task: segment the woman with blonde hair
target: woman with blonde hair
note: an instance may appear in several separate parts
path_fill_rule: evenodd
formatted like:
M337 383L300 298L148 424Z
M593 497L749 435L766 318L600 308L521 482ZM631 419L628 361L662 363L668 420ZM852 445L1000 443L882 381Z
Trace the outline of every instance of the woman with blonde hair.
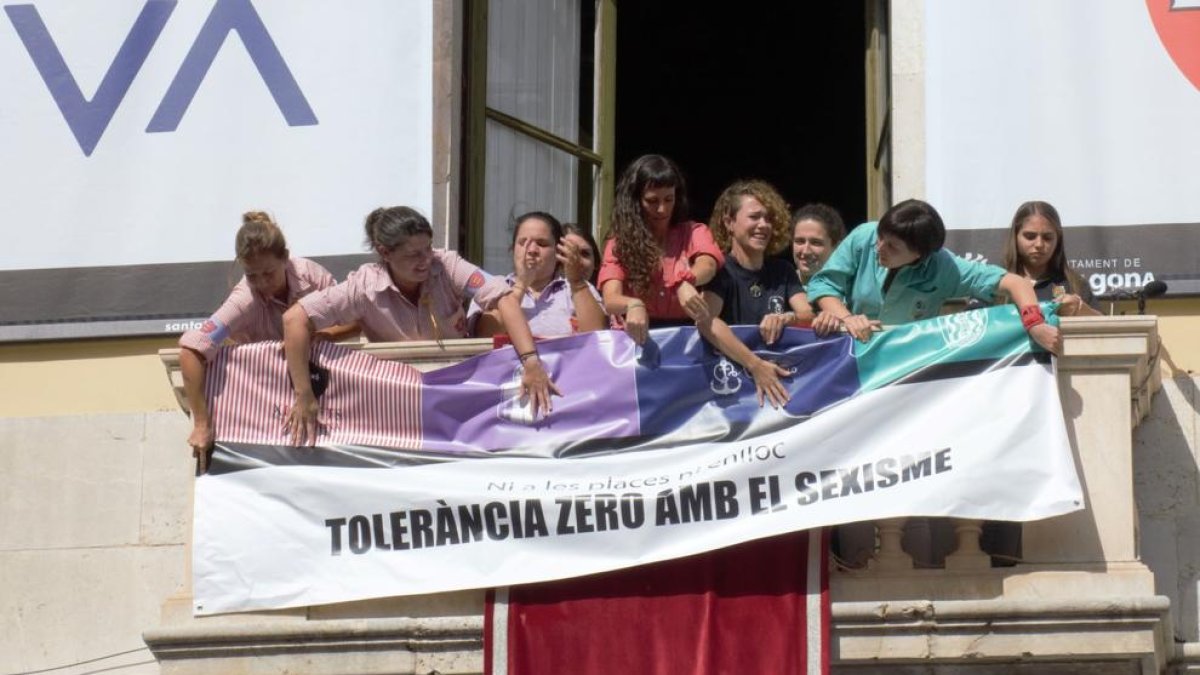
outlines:
M283 314L299 299L309 294L336 285L333 276L322 266L308 259L290 256L284 235L271 216L261 210L243 213L243 223L236 235L235 248L237 260L244 272L244 276L217 310L199 329L187 331L180 339L180 366L186 396L192 416L193 429L187 442L203 468L207 450L213 445L214 431L204 395L207 363L226 341L240 344L283 339Z
M721 352L744 367L755 381L760 406L767 400L779 408L787 402L788 396L778 377L788 375L786 370L757 356L729 330L729 325L757 325L764 342L771 344L778 340L787 325L812 319L813 314L802 285L789 264L774 255L786 250L791 238L790 219L787 204L771 185L761 180L741 180L727 187L717 200L710 222L715 240L726 256L724 264L702 292L708 312L696 321L697 329Z

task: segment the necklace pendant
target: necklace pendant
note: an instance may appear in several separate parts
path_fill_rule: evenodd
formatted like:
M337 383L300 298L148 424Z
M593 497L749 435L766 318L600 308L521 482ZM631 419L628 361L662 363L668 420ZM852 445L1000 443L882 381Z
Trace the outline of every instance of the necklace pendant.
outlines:
M752 297L756 298L761 297L763 292L763 288L756 282L750 286L750 292Z

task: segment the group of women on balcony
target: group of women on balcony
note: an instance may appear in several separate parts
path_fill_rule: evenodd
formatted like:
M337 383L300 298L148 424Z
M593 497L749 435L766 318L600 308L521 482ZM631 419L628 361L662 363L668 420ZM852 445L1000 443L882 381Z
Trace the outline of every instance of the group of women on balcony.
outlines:
M319 406L310 386L308 356L311 339L338 339L359 330L370 341L402 341L507 334L522 366L522 392L536 413L550 414L555 386L541 364L534 339L615 327L640 344L654 327L695 324L704 337L753 376L760 402L780 406L787 402L783 369L755 355L728 329L731 324L756 324L765 343L776 342L787 325L810 325L819 336L842 330L867 341L874 327L936 316L946 298L970 296L990 303L1000 290L1017 305L1031 338L1049 351L1060 351L1060 334L1043 318L1037 300L1058 298L1063 313L1089 312L1084 284L1066 266L1059 215L1045 202L1027 202L1015 214L1002 268L956 257L943 248L945 227L933 206L913 199L896 204L876 222L857 227L847 236L838 212L824 205L808 205L791 214L779 192L761 180L738 181L721 193L708 225L688 219L687 188L681 171L666 157L647 154L627 167L617 187L609 234L601 254L589 232L562 224L549 213L533 212L517 218L512 234L513 274L492 276L452 251L433 249L433 230L424 216L404 206L375 209L365 220L366 241L378 259L355 270L340 285L317 263L290 255L279 227L263 212L246 213L235 249L246 276L204 326L181 337L181 368L195 424L188 443L199 457L214 439L203 396L205 363L223 343L282 339L297 400L286 420L295 444L315 441ZM791 260L780 257L791 242Z

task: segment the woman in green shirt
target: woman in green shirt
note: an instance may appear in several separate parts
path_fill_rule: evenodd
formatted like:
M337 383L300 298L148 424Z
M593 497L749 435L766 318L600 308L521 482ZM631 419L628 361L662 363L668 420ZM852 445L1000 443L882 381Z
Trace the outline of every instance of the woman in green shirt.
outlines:
M923 201L910 199L892 206L877 223L867 223L854 229L835 251L821 271L813 277L807 288L809 299L822 310L812 326L818 334L829 334L842 326L858 340L869 341L873 326L901 324L937 316L944 300L967 296L990 302L997 290L1006 292L1018 307L1024 324L1032 339L1044 348L1056 354L1061 352L1061 336L1057 328L1046 323L1032 288L1024 279L997 266L962 259L944 249L945 229L942 219L935 209Z

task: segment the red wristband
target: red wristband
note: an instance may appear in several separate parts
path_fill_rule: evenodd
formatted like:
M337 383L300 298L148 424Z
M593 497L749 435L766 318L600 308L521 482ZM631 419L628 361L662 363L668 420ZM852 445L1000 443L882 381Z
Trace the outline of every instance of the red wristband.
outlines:
M1035 304L1021 308L1020 313L1021 320L1024 327L1027 331L1036 326L1045 323L1045 319L1041 310L1040 306Z
M696 285L697 279L694 273L690 268L688 270L678 275L678 277L672 286L677 287L685 282L690 283L694 286Z

